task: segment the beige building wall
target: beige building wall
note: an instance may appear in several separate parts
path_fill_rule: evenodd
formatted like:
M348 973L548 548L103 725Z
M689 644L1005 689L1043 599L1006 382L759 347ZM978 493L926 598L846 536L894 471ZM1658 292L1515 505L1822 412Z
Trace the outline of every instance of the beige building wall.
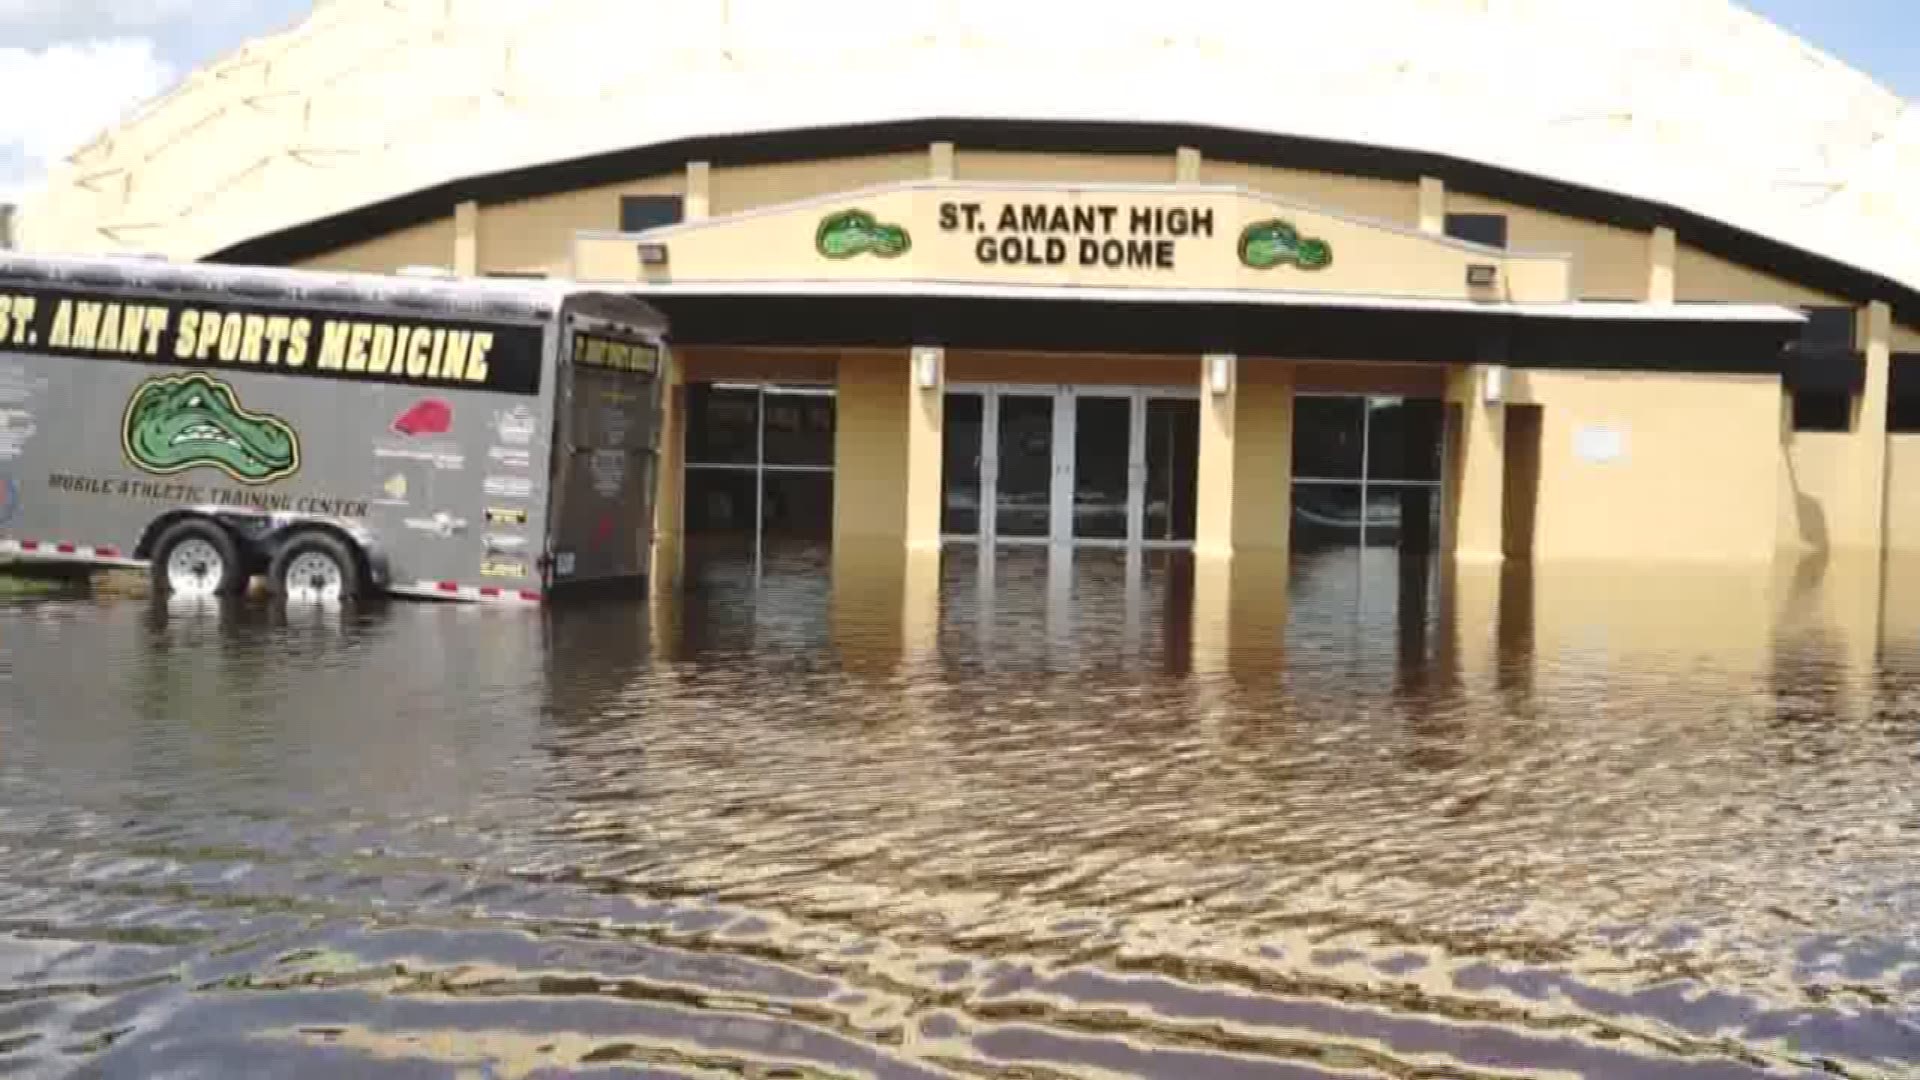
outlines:
M1165 155L1066 155L1039 153L969 150L963 146L956 148L954 157L955 179L964 182L1163 183L1175 182L1177 162L1175 148L1169 147Z
M1405 227L1417 227L1419 195L1416 183L1341 176L1300 170L1280 169L1236 162L1207 160L1202 163L1200 177L1206 183L1235 185L1290 200Z
M905 545L907 523L905 494L909 479L909 411L912 393L910 364L906 352L862 352L846 352L839 357L837 385L833 540L836 548L884 542Z
M1592 222L1463 192L1448 191L1445 204L1447 213L1499 213L1507 218L1509 248L1516 251L1560 253L1572 255L1572 294L1579 299L1640 301L1647 299L1650 278L1651 234Z
M295 264L305 268L356 272L389 273L408 266L428 266L452 270L454 266L456 232L451 205L446 218L410 227Z
M480 209L478 236L478 265L484 273L538 273L556 277L570 275L574 234L584 230L618 230L623 196L684 194L684 175L678 173L504 204L485 206Z
M1676 252L1675 279L1676 299L1681 302L1742 302L1816 306L1864 303L1822 292L1752 269L1734 264L1687 245L1683 235Z
M1864 530L1858 510L1846 496L1854 452L1855 435L1833 432L1791 432L1784 421L1779 476L1779 542L1784 550L1824 551L1870 544L1872 532Z
M1532 370L1517 382L1515 400L1542 407L1535 537L1536 560L1765 561L1773 557L1779 525L1780 390L1777 376L1754 376ZM1583 454L1583 449L1602 449L1617 437L1617 456Z
M882 184L928 178L931 153L921 152L745 166L713 167L709 175L710 214L718 216Z
M1886 515L1886 546L1889 552L1904 555L1920 555L1920 434L1893 434L1888 437Z

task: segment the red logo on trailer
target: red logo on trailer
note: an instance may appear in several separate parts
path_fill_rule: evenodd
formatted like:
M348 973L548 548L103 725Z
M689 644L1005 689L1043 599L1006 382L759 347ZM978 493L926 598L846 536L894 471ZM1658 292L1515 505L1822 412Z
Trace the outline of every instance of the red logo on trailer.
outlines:
M425 399L417 402L394 419L392 429L399 434L409 437L446 434L450 430L452 422L452 409L445 401L438 399Z

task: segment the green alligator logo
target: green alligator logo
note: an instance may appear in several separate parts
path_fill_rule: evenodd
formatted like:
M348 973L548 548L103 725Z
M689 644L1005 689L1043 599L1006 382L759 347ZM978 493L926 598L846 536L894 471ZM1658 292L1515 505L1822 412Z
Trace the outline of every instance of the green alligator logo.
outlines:
M1249 224L1242 232L1239 241L1239 258L1245 266L1262 270L1290 264L1304 270L1321 270L1332 263L1332 248L1322 239L1302 237L1292 223L1277 218Z
M214 468L243 483L264 484L292 474L299 469L299 439L291 427L279 418L244 410L231 386L203 373L153 378L142 384L129 399L123 422L123 450L131 463L150 474L171 474L202 466Z
M911 249L910 235L904 227L879 222L871 213L861 210L844 210L822 218L816 233L816 248L821 255L831 259L850 259L865 252L881 258L896 258Z

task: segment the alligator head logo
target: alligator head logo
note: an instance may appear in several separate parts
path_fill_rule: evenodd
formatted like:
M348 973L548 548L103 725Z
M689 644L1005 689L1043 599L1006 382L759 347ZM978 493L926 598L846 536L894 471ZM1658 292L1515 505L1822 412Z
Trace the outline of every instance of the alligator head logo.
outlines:
M1319 270L1331 265L1332 253L1330 246L1322 239L1302 237L1292 223L1277 218L1250 224L1242 231L1239 242L1239 256L1242 263L1249 267L1262 270L1289 264L1304 270Z
M860 210L845 210L827 216L820 222L816 234L816 248L821 255L833 259L849 259L864 253L870 253L882 258L895 258L911 249L911 240L907 230L900 226L879 222L871 213Z
M196 467L216 468L242 483L267 483L294 473L299 467L298 437L289 425L279 418L244 410L230 386L203 373L155 378L143 383L128 402L123 424L123 450L130 461L144 471L159 474L177 473Z

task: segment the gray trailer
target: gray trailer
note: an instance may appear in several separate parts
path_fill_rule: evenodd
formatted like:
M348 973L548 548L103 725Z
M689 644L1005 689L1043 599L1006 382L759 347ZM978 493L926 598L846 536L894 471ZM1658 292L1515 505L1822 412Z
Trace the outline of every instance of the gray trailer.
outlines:
M0 254L0 558L147 568L157 589L174 594L237 594L258 576L288 600L334 602L380 593L457 600L534 603L571 585L645 584L650 558L667 327L656 310L631 297L559 282L369 275L173 263L143 258L74 259Z

